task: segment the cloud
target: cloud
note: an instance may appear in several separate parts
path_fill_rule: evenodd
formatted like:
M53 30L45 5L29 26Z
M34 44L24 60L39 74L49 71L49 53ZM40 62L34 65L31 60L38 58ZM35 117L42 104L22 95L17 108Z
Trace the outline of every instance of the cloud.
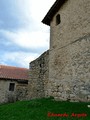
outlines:
M15 29L19 26L20 28L22 25L23 20L22 22L20 18L20 16L19 18L20 14L19 9L18 8L14 1L12 2L14 3L11 2L12 0L8 0L8 3L7 0L1 0L0 3L0 28L7 29Z
M4 53L3 55L4 56L0 58L0 63L2 64L4 64L2 63L7 64L7 60L8 62L8 64L11 65L12 63L12 65L16 63L16 66L27 67L28 68L29 67L29 63L38 57L38 53L37 55L36 53L32 55L32 53L18 52L6 52L8 53Z
M41 21L49 9L55 1L56 0L44 0L46 1L38 0L39 1L35 0L16 0L18 4L18 8L20 8L21 14L22 14L26 17L23 17L27 19L27 20L31 20L31 19L35 21L35 22L40 21L41 18Z
M12 44L16 44L21 47L26 48L33 48L34 49L42 47L48 49L49 44L48 40L49 34L41 31L36 31L32 32L34 31L31 32L22 30L19 30L15 32L3 30L0 30L0 33L2 33L6 39L7 39L12 42L14 43Z
M0 28L12 30L19 28L26 28L30 30L35 29L37 29L35 28L41 24L42 23L40 23L43 18L50 7L55 0L51 0L47 1L49 0L44 1L40 0L36 1L37 0L8 0L8 3L7 0L1 0L0 3Z
M33 60L38 57L38 56L49 48L49 27L41 23L42 20L47 12L51 6L55 1L55 0L49 0L44 1L40 0L36 1L37 0L8 0L8 3L7 0L1 0L0 3L0 47L0 63L3 64L14 65L16 66L29 67L29 62Z

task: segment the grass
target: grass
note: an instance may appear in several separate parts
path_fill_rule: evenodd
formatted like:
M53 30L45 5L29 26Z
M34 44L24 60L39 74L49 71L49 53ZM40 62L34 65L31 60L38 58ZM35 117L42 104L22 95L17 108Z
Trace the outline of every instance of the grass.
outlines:
M20 101L13 103L5 104L1 104L0 107L0 120L90 120L90 108L87 107L88 103L89 105L90 103L77 102L73 103L75 102L66 102L54 101L53 99L49 98L45 99L44 97L43 99L39 99L28 101ZM68 117L57 117L53 116L55 117L48 116L49 111L50 113L63 114L65 113L69 115ZM81 114L84 113L88 115L85 117L71 117L72 112L73 113L77 114Z

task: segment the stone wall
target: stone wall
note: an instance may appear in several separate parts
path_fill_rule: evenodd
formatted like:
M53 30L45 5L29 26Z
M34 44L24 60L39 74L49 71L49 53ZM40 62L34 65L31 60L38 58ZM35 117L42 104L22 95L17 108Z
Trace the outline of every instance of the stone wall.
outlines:
M51 21L50 26L50 49L52 49L52 50L56 48L56 49L61 48L64 46L65 46L84 36L88 34L90 34L90 0L67 0L66 2L59 10L54 16ZM56 18L57 14L60 14L61 23L57 25L56 24Z
M62 100L84 101L90 101L90 0L67 0L67 1L59 10L54 16L50 24L50 42L49 61L49 71L48 94L55 97L55 99ZM56 25L56 18L57 14L60 14L61 18L61 23L58 25Z
M49 60L49 51L44 52L39 58L38 58L30 63L30 77L28 89L29 93L29 99L35 98L39 98L44 97L48 95L47 91L48 89L47 90L48 76L48 66L49 62L48 64Z
M49 74L49 84L48 82L49 87L48 92L50 96L54 96L55 99L62 100L80 101L90 101L90 34L79 39L74 42L73 42L67 46L64 47L60 49L57 49L57 53L56 51L50 51L50 55Z
M0 103L5 103L11 101L12 99L15 100L16 99L15 95L15 91L13 92L9 91L9 84L11 83L15 83L15 89L16 87L16 82L15 81L5 80L1 80L0 78Z
M23 100L28 100L28 84L22 83L18 83L16 86L16 100L22 101Z
M50 50L41 55L41 56L32 62L30 64L30 77L28 89L29 93L29 99L49 96L53 96L56 100L60 100L81 101L90 101L90 0L67 0L63 6L59 9L52 19L50 25ZM56 17L59 13L60 14L61 22L60 24L56 25Z
M22 100L26 100L27 98L27 84L21 84L14 80L5 80L1 79L3 80L0 79L0 103L15 102L13 101ZM14 91L9 91L9 87L10 83L15 83L15 86Z

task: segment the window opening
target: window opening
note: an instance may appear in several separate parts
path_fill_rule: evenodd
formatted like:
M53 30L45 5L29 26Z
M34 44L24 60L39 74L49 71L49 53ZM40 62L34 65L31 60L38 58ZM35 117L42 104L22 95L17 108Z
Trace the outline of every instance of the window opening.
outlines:
M61 20L60 19L60 15L59 13L56 17L56 25L60 24Z
M15 85L15 83L10 83L9 87L9 91L14 91Z

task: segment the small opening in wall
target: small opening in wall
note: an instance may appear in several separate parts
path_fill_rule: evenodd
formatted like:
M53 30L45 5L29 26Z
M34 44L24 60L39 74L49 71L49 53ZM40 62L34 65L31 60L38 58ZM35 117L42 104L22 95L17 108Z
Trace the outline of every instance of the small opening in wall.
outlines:
M41 67L42 67L41 63L40 66Z
M10 83L9 87L9 91L14 91L15 85L15 83Z
M56 17L56 25L60 24L61 20L60 19L60 15L59 13Z

